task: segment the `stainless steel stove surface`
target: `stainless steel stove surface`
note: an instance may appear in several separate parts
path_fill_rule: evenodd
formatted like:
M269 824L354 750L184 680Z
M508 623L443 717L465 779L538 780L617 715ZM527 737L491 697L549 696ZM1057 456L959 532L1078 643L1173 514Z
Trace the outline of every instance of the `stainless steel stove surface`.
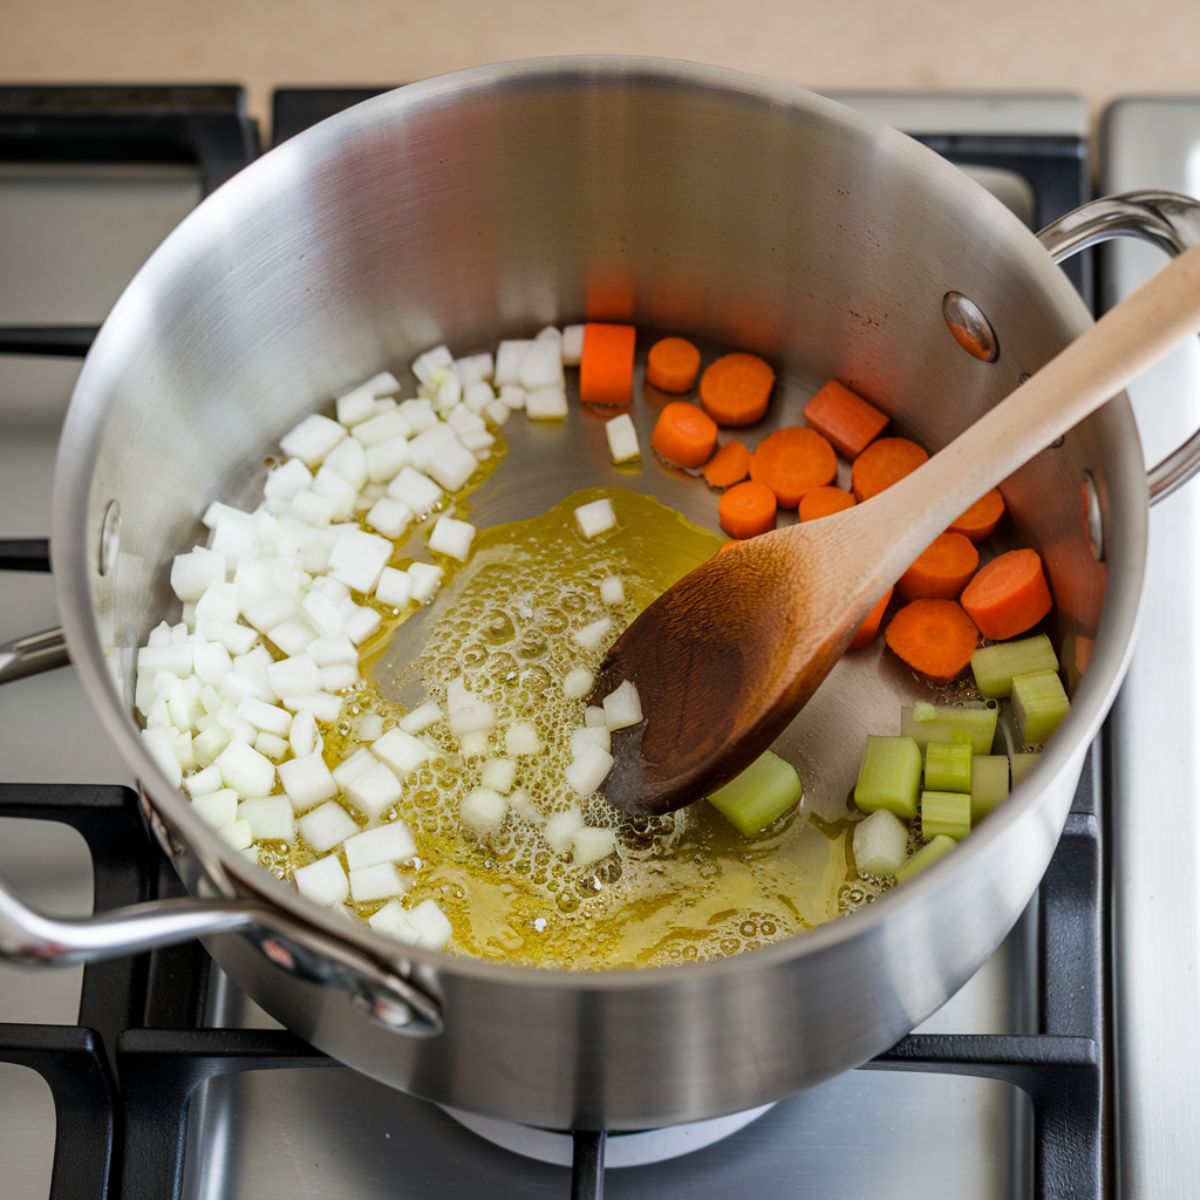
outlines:
M728 1139L665 1163L609 1169L605 1186L611 1197L819 1196L823 1198L941 1196L970 1200L1027 1195L1032 1188L1032 1107L1023 1092L1005 1082L951 1075L857 1071L778 1104ZM196 1091L188 1125L181 1195L198 1200L301 1200L305 1197L567 1196L570 1170L495 1147L438 1108L341 1069L245 1071L211 1080ZM37 167L0 167L0 324L98 322L141 261L197 200L201 189L196 171L178 167ZM1128 815L1162 800L1155 794L1119 814L1117 934L1145 919L1147 878L1167 887L1156 866L1195 849L1196 814L1184 812L1200 781L1200 762L1192 761L1195 721L1166 742L1145 739L1147 726L1195 711L1150 686L1166 651L1153 632L1131 674L1134 700L1121 706L1117 728L1133 755L1113 754L1122 797L1131 800L1172 754L1188 758L1167 780L1189 839L1154 837L1155 825ZM68 668L0 688L0 783L128 782L128 774L104 740ZM62 361L0 357L0 495L4 536L46 533L55 442L77 368ZM925 1032L1021 1034L1038 1030L1037 901L1011 937L961 992L923 1027ZM1065 98L997 100L848 97L920 133L1079 135L1085 118L1079 102ZM29 899L55 913L83 915L91 909L92 869L81 837L63 825L5 818L0 824L0 869ZM7 1200L40 1200L49 1195L56 1120L47 1085L30 1069L0 1063L0 1191ZM1161 1081L1155 1073L1187 1018L1160 1021L1148 1011L1146 994L1117 984L1123 1022L1117 1057L1135 1095L1151 1105ZM80 969L51 974L0 967L0 1022L74 1024L78 1019ZM1194 960L1200 905L1188 870L1169 876L1187 908L1177 914L1188 949L1154 962L1135 936L1118 942L1118 961L1151 972L1195 1009ZM1200 1195L1194 1157L1187 1189L1156 1170L1159 1138L1128 1105L1121 1110L1121 1179L1135 1196ZM1183 636L1200 597L1200 574L1160 548L1149 593L1149 633L1159 619ZM0 575L0 641L55 624L53 592L47 575ZM217 1028L273 1025L214 969L207 1001L207 1022ZM1195 540L1200 533L1200 496L1194 487L1175 496L1155 517L1155 536ZM1119 186L1156 183L1198 192L1200 180L1141 159L1126 162L1110 145ZM1030 222L1047 219L1021 175L985 165L979 176ZM1179 152L1200 141L1199 104L1176 110ZM1177 1112L1159 1112L1165 1127L1195 1128L1194 1098L1176 1096ZM1189 641L1186 674L1171 669L1181 688L1200 677L1200 650ZM1136 395L1140 415L1153 421L1163 407L1145 388ZM1190 421L1200 412L1200 388L1190 375ZM1159 127L1152 107L1137 130Z

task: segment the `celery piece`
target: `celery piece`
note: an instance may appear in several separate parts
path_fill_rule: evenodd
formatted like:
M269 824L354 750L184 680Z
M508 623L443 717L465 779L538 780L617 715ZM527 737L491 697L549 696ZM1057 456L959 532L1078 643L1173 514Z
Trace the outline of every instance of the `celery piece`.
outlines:
M1039 757L1038 752L1014 752L1011 757L1011 770L1012 786L1015 787L1025 776L1034 765Z
M1040 745L1045 743L1055 731L1069 710L1070 704L1058 674L1050 669L1016 676L1013 680L1012 699L1014 716L1020 736L1024 745Z
M766 751L733 780L708 797L709 802L744 836L750 837L764 829L799 801L802 795L802 785L794 767L771 751Z
M994 701L970 704L937 706L922 702L913 707L903 707L901 715L901 734L914 738L922 750L931 742L970 742L974 754L983 755L989 754L995 737L999 708Z
M930 791L970 793L972 788L972 746L964 742L929 742L925 751L924 787Z
M879 809L855 825L852 842L853 854L856 867L860 875L883 876L893 876L907 857L908 831L906 825L887 809Z
M1011 693L1013 676L1045 670L1057 671L1059 663L1049 637L1043 633L1029 638L986 646L975 651L971 659L971 668L979 691L984 697L993 698L1008 697Z
M866 750L854 791L854 801L859 810L868 813L885 809L900 817L911 819L916 816L921 774L921 753L915 740L910 737L868 735Z
M898 882L903 882L931 865L956 845L955 839L939 834L919 849L897 868L895 875Z
M970 817L973 826L990 813L1009 793L1009 762L1006 755L989 755L973 757L970 794Z
M971 803L969 794L952 792L923 791L921 795L921 837L926 842L941 834L959 840L970 831L971 817Z

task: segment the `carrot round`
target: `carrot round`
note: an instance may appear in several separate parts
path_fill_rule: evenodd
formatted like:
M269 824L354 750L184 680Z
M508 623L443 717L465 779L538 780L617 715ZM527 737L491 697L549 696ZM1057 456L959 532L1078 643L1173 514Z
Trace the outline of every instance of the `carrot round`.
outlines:
M796 508L804 496L813 489L831 484L836 477L837 465L836 455L827 441L812 429L801 427L789 427L772 433L758 445L751 459L750 470L751 479L768 487L774 492L780 508Z
M720 447L704 468L703 475L706 482L712 488L723 489L743 481L748 476L751 457L749 450L741 441L731 440Z
M981 568L962 593L962 604L985 638L995 641L1012 638L1030 629L1049 613L1052 607L1052 598L1046 581L1040 556L1033 549L1018 549L999 555Z
M595 323L585 324L580 366L580 398L583 403L608 406L625 406L632 402L636 332L633 326Z
M651 438L653 448L665 461L688 469L702 466L712 454L717 439L717 427L709 416L693 404L677 401L668 404L661 410Z
M982 541L991 535L1005 511L1005 503L1001 494L997 489L992 489L972 505L949 526L950 531L962 534L975 542Z
M815 488L804 495L799 502L799 519L803 522L831 515L854 506L856 501L850 493L834 486L824 486Z
M774 371L766 361L756 355L739 352L720 357L706 368L700 380L700 400L705 410L721 426L742 426L756 423L765 414L775 377Z
M733 538L742 539L751 538L775 528L776 512L776 498L772 490L760 483L748 481L736 485L723 493L718 504L719 521L723 530Z
M927 452L914 442L901 438L883 438L873 442L854 461L851 470L852 489L857 499L862 502L885 490L923 464L928 458Z
M670 393L686 393L694 386L699 371L700 353L696 345L681 337L668 337L657 342L650 349L647 360L646 381L653 386Z
M960 533L947 532L938 536L901 577L897 585L901 597L907 600L922 598L957 599L978 567L979 554L972 542Z
M813 397L805 407L803 414L808 424L828 439L838 452L852 461L881 433L888 423L888 416L836 380L829 380Z
M918 599L899 609L889 623L885 635L887 646L915 672L933 683L949 683L965 670L978 643L979 632L971 618L957 601L943 599Z
M889 588L887 592L873 609L858 630L849 645L848 649L853 650L861 648L873 641L878 632L884 614L893 594L894 588Z

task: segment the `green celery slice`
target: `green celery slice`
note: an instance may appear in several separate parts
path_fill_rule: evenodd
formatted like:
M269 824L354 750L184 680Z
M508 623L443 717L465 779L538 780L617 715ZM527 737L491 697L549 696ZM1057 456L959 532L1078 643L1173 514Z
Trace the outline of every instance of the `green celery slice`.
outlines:
M1007 697L1011 694L1013 676L1046 670L1057 671L1059 663L1050 639L1044 633L1028 638L986 646L975 651L971 659L971 668L980 694L989 698Z
M940 834L958 840L970 832L971 818L971 803L969 794L951 792L925 791L921 793L921 838L927 842Z
M930 742L925 749L924 787L931 791L971 793L972 784L972 746L965 742L944 743L940 742Z
M974 754L983 755L990 753L995 736L1000 707L994 701L969 704L937 706L925 703L901 709L901 734L914 738L922 750L931 742L970 742Z
M766 751L739 775L707 799L744 837L754 836L795 805L802 797L802 784L794 767L771 751Z
M973 826L993 811L998 804L1009 795L1009 759L1003 755L973 757L970 796L970 818Z
M1014 752L1011 757L1011 768L1012 786L1016 787L1035 764L1039 757L1038 752Z
M1013 712L1019 734L1024 745L1042 745L1052 736L1069 710L1070 703L1057 671L1044 670L1016 676L1013 680L1012 693Z
M854 801L859 810L869 813L885 809L900 817L911 819L916 816L922 766L920 749L913 737L868 735L866 750L854 791Z
M896 878L898 882L903 882L935 862L957 844L953 838L939 834L919 849L896 870Z
M879 809L855 825L852 842L854 860L858 872L863 875L880 876L894 876L907 857L908 827L888 809Z

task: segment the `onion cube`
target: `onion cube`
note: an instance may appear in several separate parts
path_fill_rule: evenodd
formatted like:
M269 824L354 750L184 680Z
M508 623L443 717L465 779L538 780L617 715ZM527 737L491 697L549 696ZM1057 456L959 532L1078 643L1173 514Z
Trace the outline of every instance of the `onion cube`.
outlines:
M580 324L566 326L562 331L561 348L562 361L564 365L574 366L579 364L582 356L584 332L584 326Z
M336 636L316 638L306 647L305 654L311 658L320 669L338 664L356 664L358 660L358 653L349 637L343 633Z
M484 764L481 774L481 783L483 787L506 796L511 790L515 779L516 763L510 759L504 758L497 758Z
M612 768L614 760L612 755L598 746L589 744L584 746L565 771L564 776L568 786L580 796L587 796L596 792Z
M320 690L295 696L286 695L281 698L283 705L296 713L307 711L318 721L331 724L339 719L343 703L342 697Z
M273 762L278 763L289 753L289 743L282 737L261 731L252 743L253 748Z
M362 489L368 478L369 453L365 451L361 443L353 438L347 438L330 453L317 476L318 481L325 471L342 478L356 494Z
M482 410L493 424L498 427L502 427L507 421L510 415L510 408L502 401L497 399L487 402Z
M511 412L524 410L526 403L526 392L518 386L511 385L500 388L499 399Z
M372 592L383 569L391 556L393 548L390 541L356 529L343 532L336 541L329 560L329 574L352 589L367 594Z
M332 774L335 781L341 789L345 790L348 784L377 765L378 761L366 747L360 749L333 769Z
M611 631L613 623L610 617L604 616L573 632L573 640L582 648L586 650L595 650L602 644Z
M853 851L856 867L861 875L892 876L907 858L908 826L889 810L881 808L873 812L853 828Z
M282 450L288 457L301 459L309 468L316 466L346 435L346 429L335 421L318 414L311 414L303 419L300 423L281 439L280 444Z
M298 459L292 459L274 468L269 472L264 484L264 498L288 502L299 492L309 487L312 481L312 475L307 466Z
M643 718L639 695L635 686L631 681L626 680L602 701L607 725L610 730L619 730L639 723Z
M214 721L211 725L193 738L193 753L198 764L206 766L214 762L221 753L228 745L231 739L228 731Z
M423 605L429 603L440 588L444 572L440 566L415 561L407 568L410 581L410 595L412 600Z
M533 393L540 389L555 388L562 390L564 379L560 343L560 338L556 337L536 340L528 345L519 363L517 383L529 393Z
M518 384L521 364L528 349L533 343L529 340L506 340L500 342L497 348L493 381L497 387L513 384Z
M395 775L383 762L376 762L365 772L356 776L344 785L343 790L350 801L371 820L378 818L396 803L401 793L401 786Z
M367 450L377 445L399 438L407 438L412 432L413 426L401 410L388 410L379 413L355 427L352 436Z
M451 706L449 716L450 729L453 734L460 737L473 732L490 730L495 724L495 714L493 706L488 702L476 697L472 696L468 702L457 706Z
M453 931L451 923L434 900L428 899L423 901L407 913L408 926L416 933L416 945L424 949L440 950L450 941Z
M349 895L349 881L337 855L329 855L312 863L294 870L293 878L299 892L322 907L332 908L345 902Z
M599 589L602 602L608 605L621 605L625 603L625 592L622 580L616 576L609 576L601 581Z
M442 499L443 489L426 475L412 467L404 467L387 487L387 496L404 503L414 514L421 516L432 510Z
M351 816L334 800L329 800L299 818L297 824L300 834L313 850L322 853L352 838L357 834L358 826Z
M148 647L143 647L138 651L137 670L152 677L156 672L165 672L182 677L190 675L194 672L194 646L189 644Z
M411 581L408 572L385 566L375 590L376 599L381 603L397 608L402 608L411 601Z
M382 717L374 713L362 713L355 720L355 730L358 736L365 741L373 741L381 737L384 731L384 723Z
M199 796L210 794L221 789L223 785L219 768L214 765L210 765L183 780L183 787L193 799Z
M497 401L496 393L488 382L482 381L475 381L464 384L463 408L468 412L476 414L482 413L488 405Z
M376 631L382 622L382 615L375 610L362 606L355 606L355 611L346 617L345 630L346 636L352 644L356 646L360 645Z
M429 700L404 715L398 723L398 728L407 733L415 735L422 732L438 721L443 715L441 708L435 701Z
M465 390L473 384L492 379L494 371L494 364L493 355L489 352L462 357L454 361L453 368Z
M522 789L516 789L508 796L510 811L518 818L536 826L541 826L544 822L543 815L526 791Z
M253 515L219 504L221 511L211 527L213 531L208 548L235 559L239 557L252 557L258 552L258 542ZM210 505L209 513L218 505Z
M341 476L323 465L315 478L312 488L313 493L334 501L335 505L332 516L333 521L346 521L353 513L358 489L354 487Z
M574 836L584 825L582 813L578 807L572 807L564 812L556 813L548 818L543 831L547 842L555 852L561 855L566 854L571 847Z
M401 469L410 464L411 458L407 437L394 437L370 446L366 453L366 467L369 480L378 483L386 483L392 480Z
M288 507L288 512L309 526L316 528L328 526L334 518L338 505L336 498L318 493L315 489L315 480L313 487L297 493L291 500Z
M244 610L244 615L247 622L261 633L265 634L272 628L294 616L298 610L295 604L289 597L276 594L247 606Z
M253 840L252 831L247 821L237 819L222 828L218 832L220 837L236 850L243 850L249 847Z
M221 582L211 585L196 602L194 615L197 624L209 621L234 622L238 619L240 609L236 582Z
M439 374L446 370L453 369L454 361L450 352L446 346L442 344L425 351L416 358L411 365L412 372L421 383L428 384L435 382Z
M248 823L254 840L289 842L295 837L295 816L292 806L286 797L271 796L246 799L237 808L237 818Z
M244 742L232 741L216 758L224 783L243 796L259 796L269 794L274 786L277 768L271 761Z
M482 417L464 407L459 407L449 414L445 423L461 438L465 434L481 432L486 432L486 424Z
M479 787L470 792L460 804L459 815L464 825L481 838L486 837L498 830L503 823L508 809L507 801L495 791L486 787Z
M463 758L467 760L483 757L491 752L489 730L482 729L466 732L460 739L460 751Z
M525 410L528 418L532 420L558 420L567 417L568 408L564 389L560 386L552 386L525 393Z
M373 866L351 871L349 878L351 899L356 903L368 903L401 895L407 890L408 885L393 863L380 863Z
M430 464L444 448L456 439L455 431L446 424L440 421L435 425L424 431L412 439L409 447L413 464L419 470L428 472Z
M439 485L449 491L457 491L466 484L477 468L478 463L473 452L469 449L452 433L451 438L429 459L424 468Z
M547 325L538 332L535 336L535 341L540 342L551 341L557 346L561 346L562 333L553 325Z
M438 384L435 399L435 407L439 413L449 414L459 406L462 398L462 385L456 374L452 372L441 375Z
M605 727L590 727L586 726L572 730L571 739L571 750L573 759L578 757L586 745L596 745L608 753L611 748L611 732Z
M575 508L574 515L577 526L583 537L589 540L614 528L617 524L615 514L610 500L603 498Z
M401 781L416 768L433 757L433 753L424 742L398 728L394 728L386 733L371 745L371 752L394 771Z
M197 546L193 551L176 556L173 560L170 575L170 586L181 601L197 601L211 585L226 582L226 558L224 554Z
M431 402L425 398L407 400L400 405L399 411L408 424L411 435L417 435L437 425L438 419Z
M428 540L428 546L431 551L447 555L461 562L466 562L470 554L470 548L477 531L473 524L445 515L438 519Z
M281 737L286 737L290 730L293 716L285 710L252 697L246 697L240 701L236 709L237 717L248 722L257 729Z
M220 622L207 622L204 629L204 636L215 642L219 642L232 655L244 654L252 648L259 638L254 628L244 625Z
M173 749L170 734L165 727L142 729L141 735L150 754L171 785L178 788L182 780L182 770Z
M336 693L354 687L360 680L359 671L355 665L348 663L341 663L326 667L320 668L320 682L322 691L328 693Z
M419 935L408 920L408 914L398 900L392 899L368 918L367 922L374 930L410 945L416 945Z
M271 687L277 696L300 695L317 691L319 687L319 672L316 662L308 654L300 654L274 662L266 669L267 677Z
M310 711L298 711L294 717L289 738L289 743L295 756L301 758L323 749L323 740L318 732L315 718Z
M463 434L460 439L464 447L473 453L478 461L484 461L489 457L496 440L490 432L478 432Z
M610 460L615 464L622 464L640 458L640 449L636 430L631 417L627 412L605 422L605 430Z
M518 757L536 754L540 752L541 748L540 738L535 727L531 722L522 721L509 724L505 734L505 750L509 756Z
M337 421L349 429L374 415L376 398L372 389L364 384L350 390L337 398L335 405Z
M267 630L266 636L277 648L290 657L300 656L317 636L310 623L305 619L297 616L289 619ZM281 690L276 688L277 694Z
M341 632L344 625L344 618L338 605L321 593L310 591L301 604L301 608L305 617L320 636L332 636Z
M416 855L416 846L406 825L398 819L363 832L356 833L345 841L344 847L347 863L352 871L386 862L406 861Z
M607 728L607 716L603 707L597 706L588 706L585 711L585 727L603 727Z
M588 695L592 689L594 682L594 674L586 668L576 668L569 672L565 678L563 684L564 695L569 699L581 699Z
M616 848L616 838L612 829L589 826L585 826L574 834L572 841L572 862L578 868L583 869L591 866L612 854Z

